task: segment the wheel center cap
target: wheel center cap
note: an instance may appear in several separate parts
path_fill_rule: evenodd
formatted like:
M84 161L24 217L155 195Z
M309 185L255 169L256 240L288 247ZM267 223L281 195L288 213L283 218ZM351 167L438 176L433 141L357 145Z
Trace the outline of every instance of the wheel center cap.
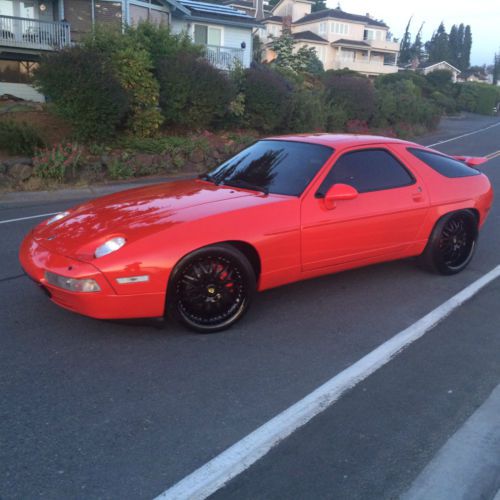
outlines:
M215 294L216 290L214 286L209 286L207 289L208 293L211 295Z

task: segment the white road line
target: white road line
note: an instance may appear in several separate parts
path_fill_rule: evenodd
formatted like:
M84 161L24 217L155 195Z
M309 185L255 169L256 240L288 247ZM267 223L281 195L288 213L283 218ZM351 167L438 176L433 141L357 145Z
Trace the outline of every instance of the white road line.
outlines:
M472 297L488 284L500 276L500 264L492 270L413 324L390 339L299 401L273 418L158 496L157 500L165 500L204 499L212 494L269 452L272 448L338 400L343 393L352 388L387 363L404 349L434 327L454 310Z
M425 146L426 147L433 147L442 144L457 140L458 139L476 134L485 131L494 127L500 126L500 122L496 123L478 130L457 136L446 140L440 141L436 143Z
M38 218L47 217L57 214L61 212L55 212L53 213L48 213L36 215L25 217L12 219L6 220L0 220L0 224L3 224L16 222L21 221Z

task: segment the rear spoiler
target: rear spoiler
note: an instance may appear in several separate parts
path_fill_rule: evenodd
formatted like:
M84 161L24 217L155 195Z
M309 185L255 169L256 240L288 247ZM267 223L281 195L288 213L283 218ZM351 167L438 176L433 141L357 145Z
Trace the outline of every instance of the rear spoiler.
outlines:
M490 160L486 157L482 157L460 156L452 156L453 159L463 162L467 165L471 167L476 167Z

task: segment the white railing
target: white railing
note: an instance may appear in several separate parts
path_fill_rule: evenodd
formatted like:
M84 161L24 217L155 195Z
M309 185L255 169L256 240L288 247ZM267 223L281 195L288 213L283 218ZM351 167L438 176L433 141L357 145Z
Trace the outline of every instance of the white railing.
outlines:
M0 46L44 50L55 50L63 48L70 45L70 28L69 24L65 22L45 21L19 17L5 16L0 15Z
M344 69L346 68L363 73L376 74L383 74L397 72L397 66L394 64L387 64L382 62L374 61L346 61L334 61L334 69Z
M243 64L243 58L244 50L240 48L234 48L222 46L206 45L204 48L204 56L211 64L219 69L226 70L230 70L237 64Z

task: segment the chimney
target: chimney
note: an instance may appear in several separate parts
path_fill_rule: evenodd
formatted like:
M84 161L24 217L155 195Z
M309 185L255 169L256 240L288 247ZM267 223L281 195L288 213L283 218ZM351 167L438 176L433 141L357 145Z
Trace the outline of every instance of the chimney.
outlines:
M253 0L253 4L255 9L255 18L260 21L260 20L264 19L264 0Z
M370 13L367 12L366 15L366 17L371 19L371 17Z

